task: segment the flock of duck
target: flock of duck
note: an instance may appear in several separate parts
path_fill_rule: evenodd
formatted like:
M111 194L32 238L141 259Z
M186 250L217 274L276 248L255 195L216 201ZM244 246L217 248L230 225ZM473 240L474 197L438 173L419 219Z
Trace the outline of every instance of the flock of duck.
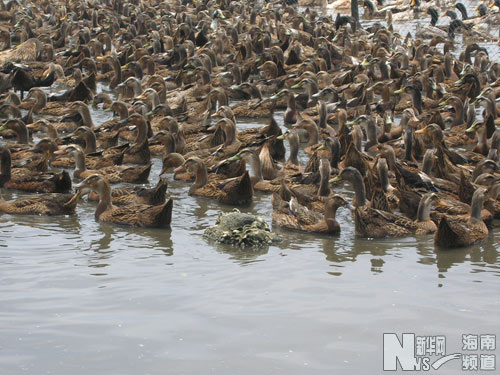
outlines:
M485 34L475 27L497 20L499 1L479 5L479 17L469 19L462 3L452 5L462 13L462 22L444 1L399 3L379 8L369 0L362 1L366 17L386 19L363 28L352 16L325 17L312 7L300 12L295 1L240 2L236 1L77 0L72 2L40 1L36 7L30 1L14 0L0 4L1 67L0 76L0 114L4 119L0 134L5 140L0 152L0 187L37 193L12 201L0 200L0 211L11 214L72 215L82 195L96 202L96 220L134 226L169 228L175 209L172 198L167 199L167 174L190 183L189 194L211 198L228 205L247 205L257 191L271 194L274 224L297 231L337 234L341 229L335 215L339 206L351 208L357 236L382 238L433 234L437 246L455 247L471 245L487 237L492 220L500 216L499 117L496 99L500 94L500 64L489 59L489 51L473 41ZM430 26L442 31L429 38L398 34L392 23L393 17L406 12L411 17L419 13L431 15ZM138 186L111 188L116 183L139 184L150 180L151 158L162 157L162 168L157 185L151 189ZM91 105L113 113L113 119L96 125L89 109ZM237 119L267 119L266 126L237 130ZM352 185L355 193L352 203L334 190L345 181ZM448 26L436 27L436 15L442 13L452 20ZM275 121L275 109L283 110L285 133ZM463 33L467 43L461 48L453 42L457 33ZM302 146L309 159L306 165L301 165L297 154ZM65 89L56 94L46 94L52 84ZM339 0L333 4L341 10L351 3ZM312 2L304 5L331 6Z

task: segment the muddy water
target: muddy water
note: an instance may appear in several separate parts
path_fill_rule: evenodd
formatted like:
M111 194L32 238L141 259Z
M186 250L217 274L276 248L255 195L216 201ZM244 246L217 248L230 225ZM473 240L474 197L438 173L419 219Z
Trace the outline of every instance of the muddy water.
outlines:
M169 177L169 193L175 199L172 231L133 229L94 222L94 204L82 201L75 216L55 218L1 215L0 220L0 374L15 374L349 374L382 373L383 333L415 333L419 335L446 335L448 353L461 352L461 334L499 334L498 324L500 263L498 257L500 233L495 227L485 243L467 249L452 251L436 251L430 236L392 240L363 240L355 237L352 216L346 209L340 209L337 215L343 232L336 238L277 230L283 241L277 245L254 251L207 243L202 237L204 229L215 222L219 212L232 209L212 201L187 195L188 186ZM272 209L269 195L257 195L252 205L244 210L259 214L270 223ZM461 369L461 361L453 361L440 368L438 374L457 374ZM156 159L150 181L155 185L160 169L160 161ZM96 124L104 122L108 115L99 110L92 113ZM348 185L336 187L337 191L353 196ZM1 190L6 200L21 194ZM237 126L244 128L252 125L243 121ZM301 161L304 165L307 157L301 150ZM276 118L281 121L282 113L276 113Z

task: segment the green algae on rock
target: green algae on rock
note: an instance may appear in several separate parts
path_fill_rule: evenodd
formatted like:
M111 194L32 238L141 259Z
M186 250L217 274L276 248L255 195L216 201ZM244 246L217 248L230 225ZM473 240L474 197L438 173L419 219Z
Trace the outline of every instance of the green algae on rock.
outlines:
M256 247L269 245L279 241L278 237L270 231L268 224L260 217L252 214L242 213L235 208L232 212L226 213L220 213L215 225L206 229L204 235L205 238L221 243L235 245L242 247Z

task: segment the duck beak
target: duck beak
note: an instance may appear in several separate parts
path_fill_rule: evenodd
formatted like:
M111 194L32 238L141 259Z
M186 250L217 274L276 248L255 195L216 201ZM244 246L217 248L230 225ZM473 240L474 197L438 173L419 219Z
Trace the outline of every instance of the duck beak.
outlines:
M426 135L427 133L427 129L426 127L421 129L420 129L416 131L415 130L415 134L422 134Z
M113 111L111 107L107 107L109 108L105 108L104 111L105 112L112 112ZM96 106L97 108L97 105Z
M472 133L476 131L477 130L476 127L477 124L472 124L472 125L464 131L467 133Z
M281 135L276 137L277 140L284 140L285 138L283 134Z
M229 161L227 162L232 162L242 160L242 159L241 155L237 154L225 160Z
M184 164L174 169L174 173L181 173L186 171L186 165Z
M303 84L304 83L300 82L296 84L291 87L291 89L297 89L302 88Z
M440 108L441 107L447 106L448 104L448 100L446 100L439 103Z
M56 151L54 151L54 154L57 155L66 155L67 153L66 149L59 149Z
M74 202L79 200L83 193L82 190L77 190L76 192L71 199L64 204L64 206L69 206Z
M339 175L336 176L328 181L331 183L337 183L341 181L342 181L342 177Z
M405 91L406 91L404 87L400 89L393 92L394 94L398 94L405 93Z

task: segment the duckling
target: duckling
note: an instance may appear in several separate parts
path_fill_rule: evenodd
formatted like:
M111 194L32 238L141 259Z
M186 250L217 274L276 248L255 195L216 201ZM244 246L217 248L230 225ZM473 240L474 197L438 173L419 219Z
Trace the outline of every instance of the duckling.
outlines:
M335 219L337 208L342 207L350 208L350 204L341 195L334 195L325 202L325 211L324 215L313 211L309 211L305 206L300 209L294 208L294 204L290 203L288 204L281 199L277 193L273 193L272 199L273 201L273 222L281 227L289 229L312 233L336 234L340 233L340 225ZM300 205L296 202L295 206Z
M112 203L112 191L108 181L103 176L97 175L91 175L76 186L82 193L82 195L92 191L97 192L100 198L95 213L95 220L136 227L165 228L169 228L171 223L173 203L172 197L166 202L162 204L154 206L148 205L135 205L135 204L116 207Z
M196 177L194 182L189 191L189 195L198 195L216 199L221 203L233 205L244 205L249 203L252 199L253 193L253 189L249 175L246 170L242 176L221 181L213 182L209 182L207 169L203 161L197 157L192 157L185 160L184 167L192 169Z
M474 193L472 200L470 215L466 218L460 218L456 217L452 218L445 216L442 217L437 231L434 238L435 245L440 247L449 248L453 248L470 246L484 239L489 233L488 228L481 218L481 212L484 200L485 188L478 188Z

